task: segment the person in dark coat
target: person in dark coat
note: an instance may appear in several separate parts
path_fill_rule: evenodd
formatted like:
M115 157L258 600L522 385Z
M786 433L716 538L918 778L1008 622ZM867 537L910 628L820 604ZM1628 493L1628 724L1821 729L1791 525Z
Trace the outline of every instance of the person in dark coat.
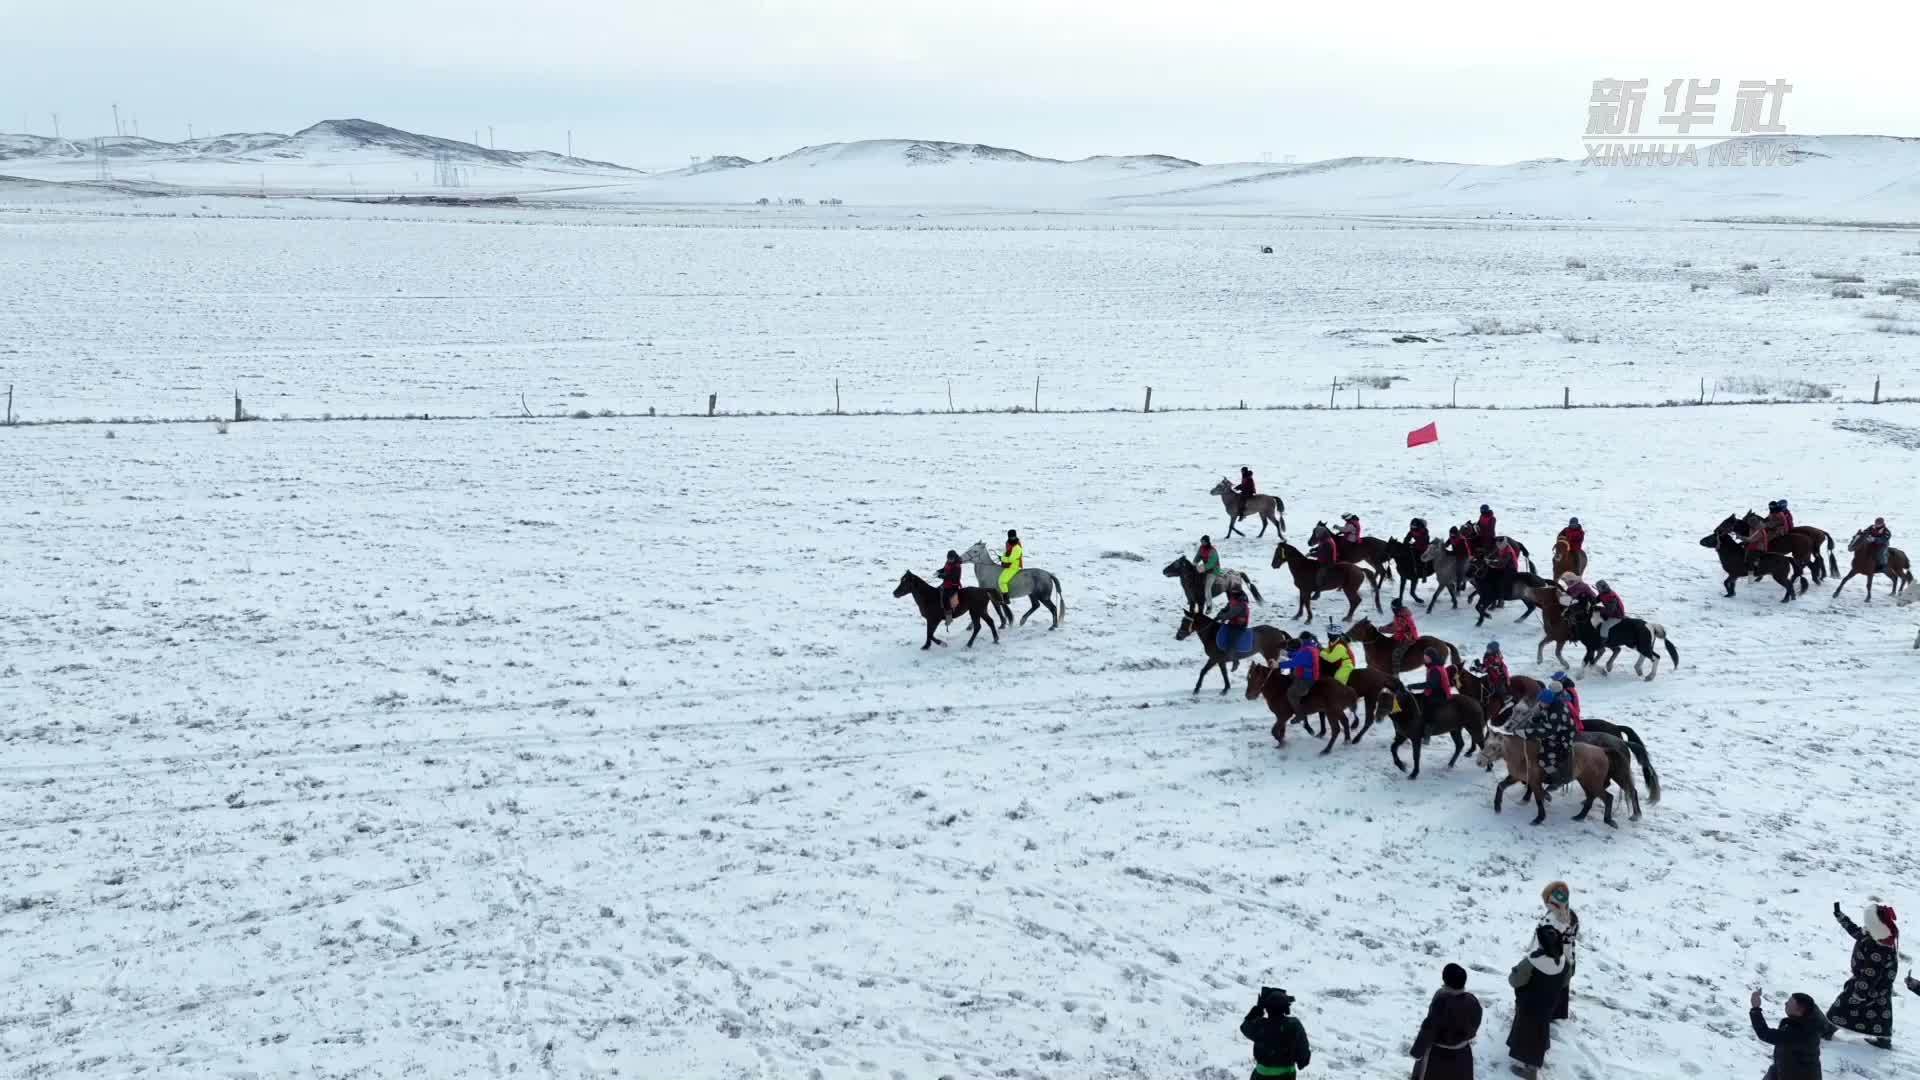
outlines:
M1868 1036L1871 1045L1890 1050L1893 1027L1892 1000L1898 965L1898 933L1893 908L1869 902L1864 911L1864 928L1848 918L1836 902L1832 914L1854 941L1849 982L1826 1012L1831 1024Z
M1509 1052L1515 1063L1513 1071L1526 1080L1535 1080L1551 1043L1551 1025L1565 975L1564 948L1560 934L1551 926L1543 924L1536 929L1536 948L1513 968L1508 980L1515 992L1515 1012L1508 1039Z
M1434 996L1411 1049L1415 1061L1411 1080L1473 1080L1474 1066L1472 1047L1482 1020L1482 1007L1477 998L1466 990L1467 972L1457 964L1448 963L1443 970L1443 986Z
M1554 1021L1570 1018L1570 993L1571 981L1577 971L1577 957L1580 922L1578 915L1570 906L1570 887L1565 881L1553 881L1541 891L1545 911L1540 921L1542 925L1550 926L1561 935L1565 972L1553 1016Z
M1831 1026L1810 996L1802 993L1792 994L1785 1007L1785 1014L1777 1028L1768 1026L1761 1006L1762 992L1756 989L1751 996L1750 1018L1756 1037L1773 1047L1772 1064L1762 1080L1822 1080L1821 1045Z
M1240 1026L1241 1034L1252 1042L1255 1065L1253 1080L1290 1080L1311 1062L1311 1048L1302 1023L1290 1013L1294 999L1283 990L1264 986L1257 1001Z

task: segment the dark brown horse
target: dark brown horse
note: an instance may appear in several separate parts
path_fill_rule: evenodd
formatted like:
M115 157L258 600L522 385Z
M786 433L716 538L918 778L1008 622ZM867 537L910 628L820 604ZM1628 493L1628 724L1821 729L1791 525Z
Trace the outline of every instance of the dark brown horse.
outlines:
M1715 550L1726 577L1724 584L1726 597L1736 596L1736 582L1754 569L1770 576L1785 589L1781 602L1785 603L1806 592L1809 586L1804 574L1800 573L1790 558L1768 552L1750 552L1740 538L1743 534L1738 519L1730 515L1715 531L1699 540L1700 546ZM1796 582L1800 590L1794 591Z
M1190 611L1205 611L1213 597L1224 594L1230 585L1237 581L1250 593L1255 603L1264 603L1264 599L1251 578L1239 571L1225 568L1218 575L1210 575L1201 570L1190 558L1183 554L1163 568L1163 576L1179 580Z
M1195 612L1186 612L1176 633L1176 640L1184 640L1190 636L1198 636L1208 660L1200 672L1192 692L1197 694L1208 672L1218 666L1223 681L1222 695L1230 690L1229 667L1235 666L1242 657L1231 656L1218 645L1218 633L1221 623L1209 616ZM1280 655L1294 648L1296 641L1290 634L1269 625L1249 627L1254 636L1254 655L1262 657L1270 663L1276 663Z
M1588 565L1588 557L1585 551L1573 551L1567 541L1562 538L1556 538L1552 558L1553 576L1556 581L1569 571L1576 575L1584 575Z
M941 591L909 571L904 574L893 594L896 598L911 595L926 621L926 639L922 651L938 644L944 647L946 643L935 636L935 630L944 621L950 621L950 616L942 611ZM959 590L961 610L971 618L971 633L966 646L971 648L983 624L989 629L996 644L998 638L994 615L994 590L974 587L965 587Z
M1561 602L1563 595L1559 588L1551 583L1529 589L1527 599L1530 610L1536 608L1541 611L1542 637L1536 648L1536 663L1544 662L1544 648L1550 643L1554 645L1557 659L1563 668L1568 664L1563 653L1564 644L1580 640L1573 621L1573 610Z
M1516 702L1531 701L1537 697L1544 683L1525 675L1510 675L1505 694L1495 694L1488 679L1470 668L1456 665L1453 669L1454 682L1459 693L1481 703L1485 716L1495 723L1499 723L1502 714Z
M1313 617L1311 602L1313 596L1323 590L1334 589L1344 593L1350 602L1350 608L1344 619L1351 619L1360 604L1359 590L1363 582L1372 586L1376 611L1380 610L1379 597L1379 580L1370 570L1352 563L1324 563L1312 559L1282 539L1277 546L1271 565L1277 569L1284 567L1290 572L1300 596L1295 616L1309 622Z
M1386 541L1385 550L1399 576L1400 585L1399 598L1405 600L1410 589L1415 604L1422 602L1418 594L1418 583L1435 575L1435 567L1412 545L1401 539L1394 538Z
M1371 567L1381 582L1391 581L1394 562L1388 551L1389 541L1376 537L1364 537L1356 543L1336 536L1325 521L1319 521L1310 534L1310 546L1328 537L1336 540L1336 561L1348 563L1363 563Z
M1277 674L1274 668L1255 662L1250 666L1247 681L1247 699L1262 697L1276 718L1272 733L1278 744L1284 746L1287 726L1296 719L1302 720L1311 713L1318 712L1322 718L1322 725L1328 736L1328 743L1321 753L1326 755L1346 732L1351 711L1358 700L1353 690L1329 676L1319 677L1302 697L1297 710L1288 695L1292 682L1290 677Z
M1408 778L1417 780L1420 770L1423 744L1429 736L1444 734L1451 735L1455 750L1447 765L1451 769L1468 747L1462 733L1470 737L1472 749L1477 752L1483 747L1486 729L1485 714L1480 702L1464 694L1456 694L1435 709L1431 717L1423 717L1422 704L1403 686L1396 683L1394 689L1383 691L1381 707L1399 710L1391 713L1395 733L1390 748L1390 756L1398 769L1407 772L1398 754L1400 745L1412 743L1413 766Z
M1392 671L1395 644L1366 618L1347 628L1350 641L1363 646L1366 666L1397 676L1402 672L1424 667L1424 654L1428 648L1437 649L1456 666L1461 663L1460 653L1455 646L1441 639L1424 635L1414 640L1404 652L1399 671Z
M1896 597L1914 581L1908 557L1898 548L1888 548L1886 569L1881 569L1872 546L1861 544L1861 534L1856 534L1849 546L1851 557L1850 569L1834 592L1835 598L1854 576L1864 576L1866 580L1866 602L1870 603L1874 579L1877 574L1885 574L1892 581L1892 592Z
M1808 525L1795 525L1791 532L1805 537L1811 542L1814 556L1814 562L1818 562L1820 548L1824 545L1827 551L1827 569L1829 573L1839 574L1837 558L1835 556L1835 546L1832 536L1824 530Z
M1813 583L1823 582L1828 566L1819 556L1819 542L1808 533L1791 530L1783 534L1768 534L1768 552L1789 557L1795 568L1796 576L1811 568ZM1764 527L1764 519L1750 510L1739 521L1738 535L1743 539L1751 537L1755 530Z

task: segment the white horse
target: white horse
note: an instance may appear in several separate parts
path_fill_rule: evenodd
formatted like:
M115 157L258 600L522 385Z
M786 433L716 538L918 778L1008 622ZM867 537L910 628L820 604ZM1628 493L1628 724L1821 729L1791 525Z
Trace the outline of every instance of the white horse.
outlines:
M1009 583L1005 598L999 594L999 580L1003 567L983 541L977 541L961 554L962 559L973 567L978 586L993 591L995 606L1001 617L1001 626L1012 623L1012 612L1008 599L1026 597L1030 599L1030 609L1018 619L1021 626L1041 606L1046 607L1052 617L1051 629L1056 629L1064 619L1066 610L1063 587L1055 575L1043 569L1026 567L1016 574ZM1058 596L1058 608L1053 601Z

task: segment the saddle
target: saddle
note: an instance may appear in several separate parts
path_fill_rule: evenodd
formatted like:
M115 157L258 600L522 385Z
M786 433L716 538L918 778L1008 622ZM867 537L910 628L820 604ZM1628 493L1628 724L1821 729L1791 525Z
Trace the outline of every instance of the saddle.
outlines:
M1237 661L1245 659L1253 655L1256 649L1256 636L1251 628L1233 628L1223 625L1216 632L1215 644L1230 660Z

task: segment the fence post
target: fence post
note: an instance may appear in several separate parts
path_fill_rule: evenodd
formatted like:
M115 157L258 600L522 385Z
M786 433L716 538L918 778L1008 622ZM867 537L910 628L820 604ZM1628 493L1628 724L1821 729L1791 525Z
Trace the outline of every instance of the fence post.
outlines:
M1145 387L1145 402L1143 406L1143 413L1151 413L1151 402L1153 390L1151 386Z
M1329 409L1336 408L1336 398L1338 387L1337 376L1333 381L1331 386L1329 400Z
M835 414L841 414L840 384L837 378L834 383L835 405Z
M1874 386L1873 403L1877 405L1880 401L1880 391L1881 381L1879 377L1876 377ZM9 416L11 415L9 404Z
M954 406L951 380L947 380L947 394L949 405L949 413L955 412Z
M240 422L244 420L243 406L241 398L236 389L234 399L234 422Z
M1700 381L1700 385L1699 400L1700 404L1704 405L1706 397L1706 390L1704 376Z
M7 395L7 401L5 421L5 426L12 426L13 422L13 415L12 410L13 404L14 388L13 384L9 384Z
M1451 407L1457 408L1457 398L1458 376L1455 376L1452 383L1452 396Z
M1570 408L1570 387L1563 387L1563 408Z
M1040 376L1036 374L1033 410L1036 414L1039 410Z
M710 393L709 397L707 415L712 418L715 414L717 403L717 393Z

